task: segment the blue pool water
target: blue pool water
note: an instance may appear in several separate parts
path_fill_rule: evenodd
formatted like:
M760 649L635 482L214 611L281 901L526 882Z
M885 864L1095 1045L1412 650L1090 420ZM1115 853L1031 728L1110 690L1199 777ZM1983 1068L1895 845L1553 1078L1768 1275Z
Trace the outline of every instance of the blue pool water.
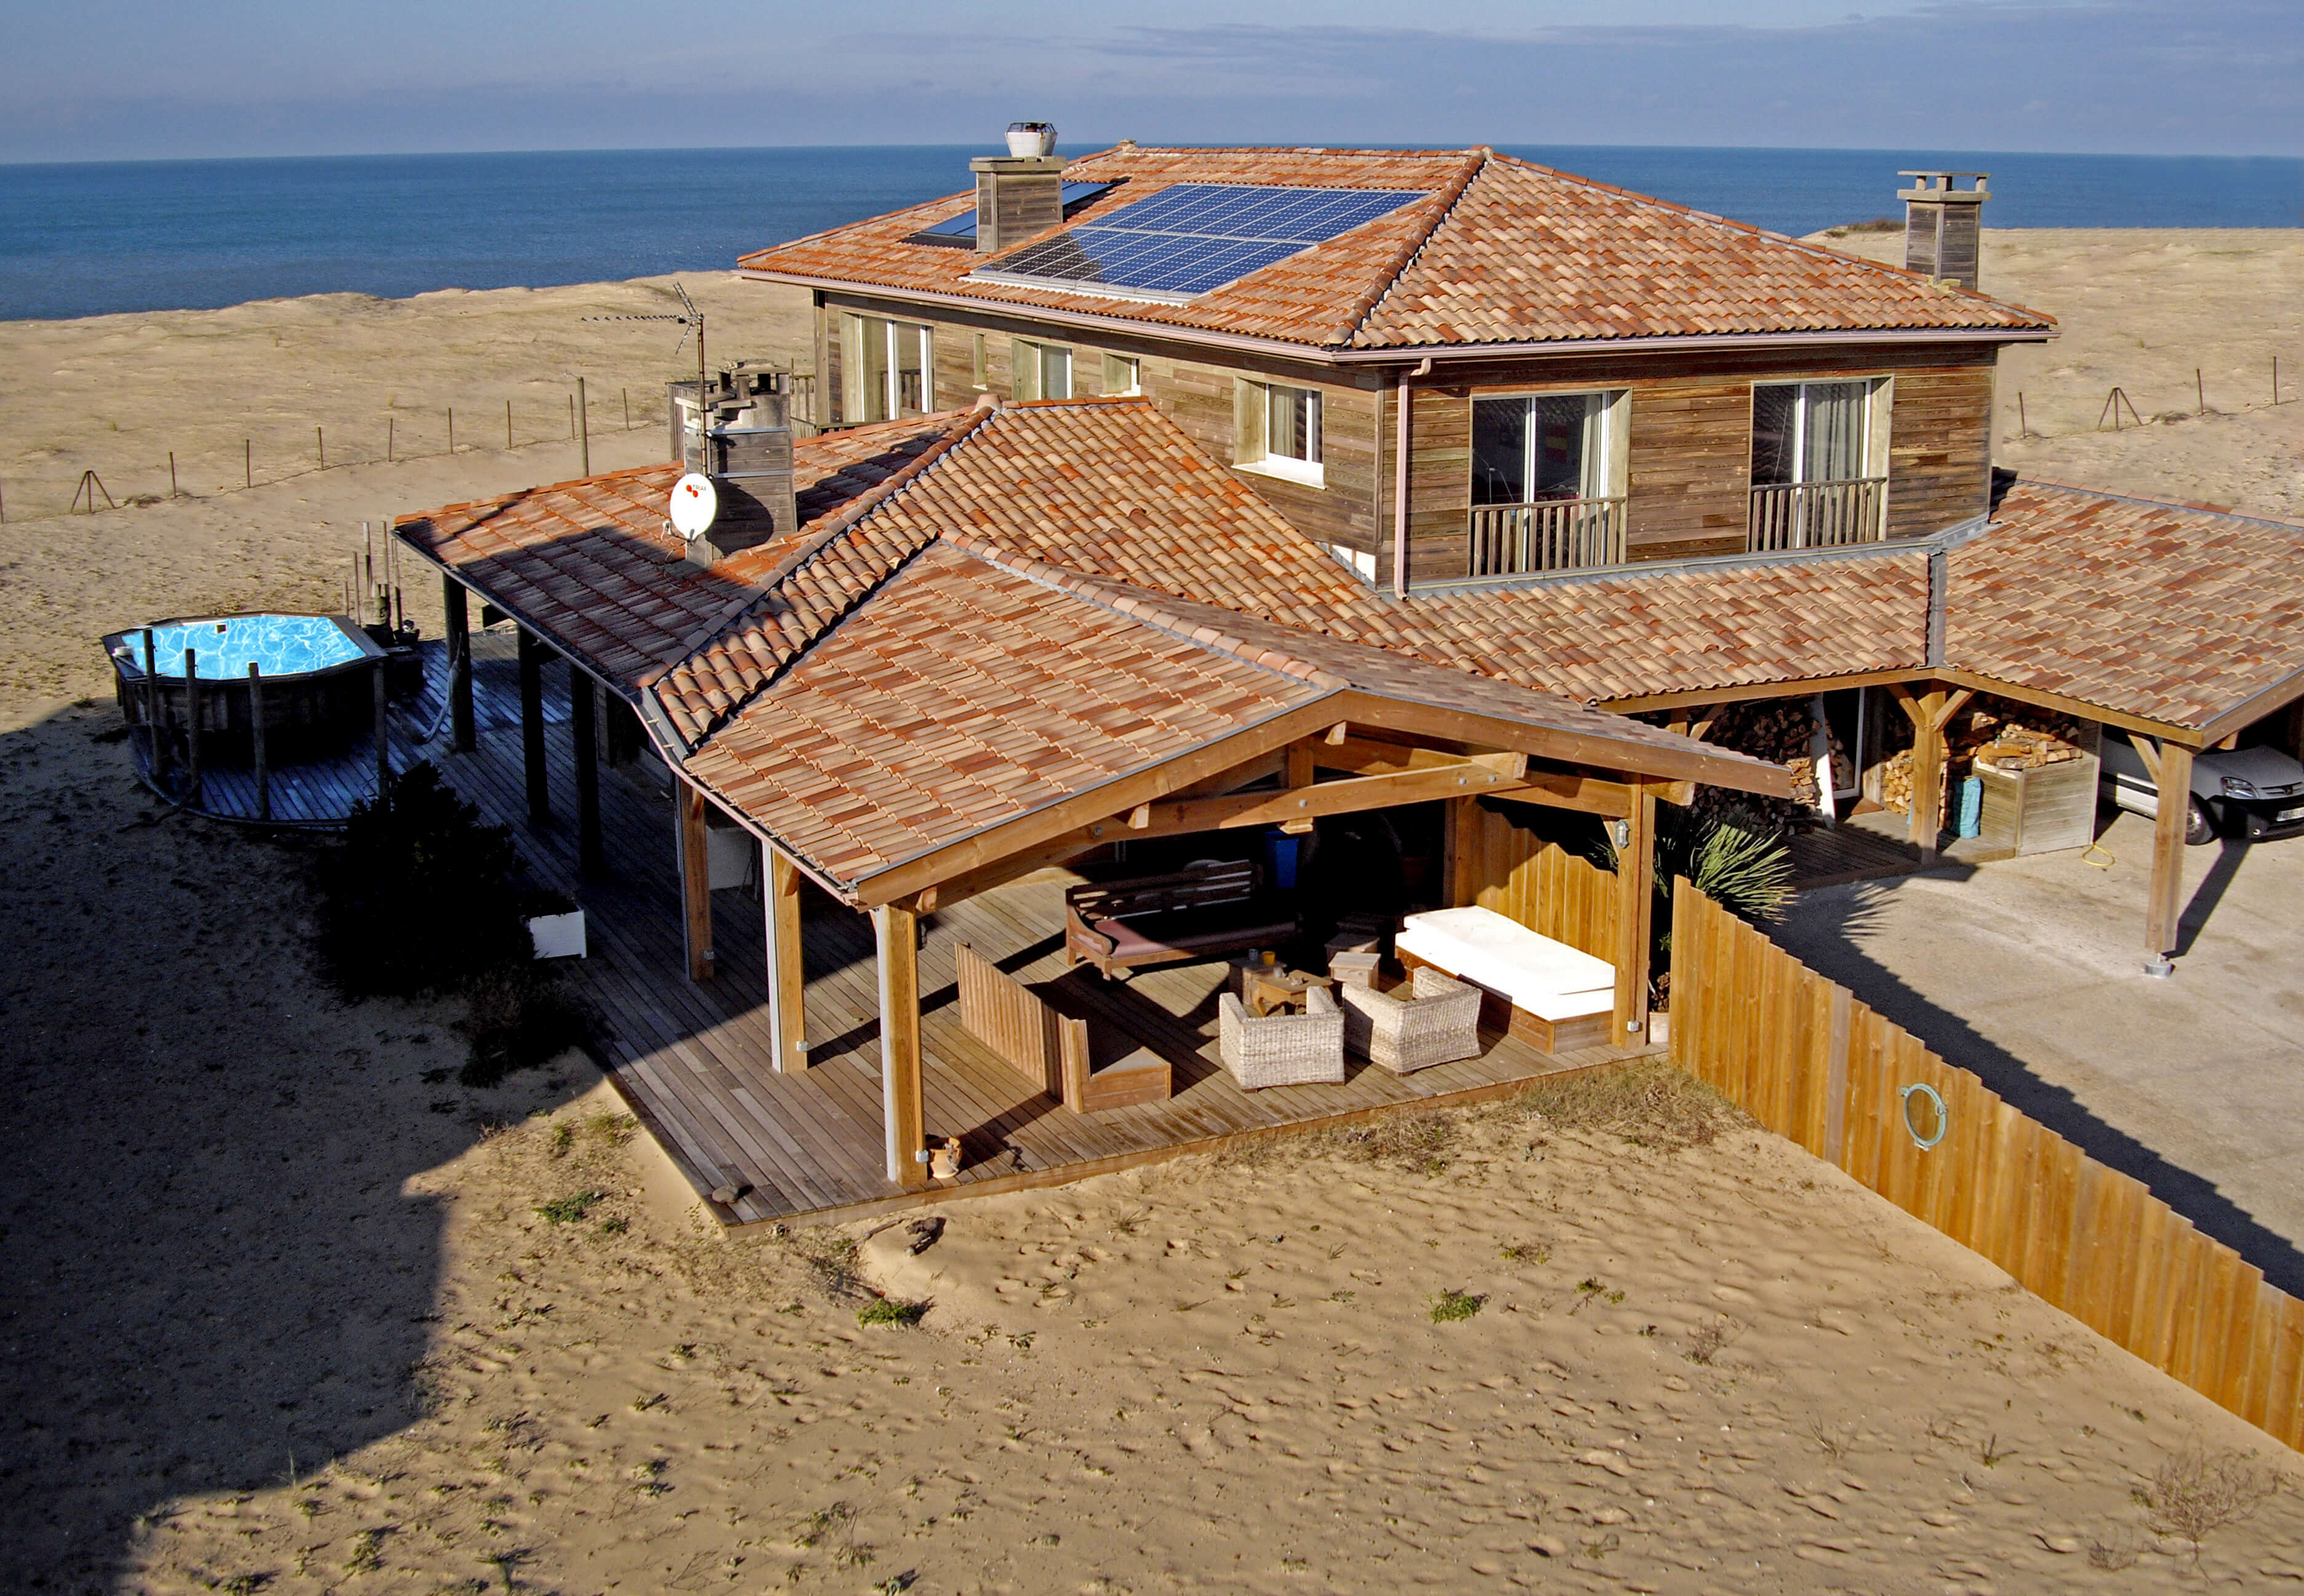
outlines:
M365 652L335 619L325 616L267 614L165 624L151 628L158 676L182 678L184 651L194 650L198 677L201 680L244 679L252 662L266 679L317 671L360 659ZM122 633L120 646L140 672L144 651L144 629Z

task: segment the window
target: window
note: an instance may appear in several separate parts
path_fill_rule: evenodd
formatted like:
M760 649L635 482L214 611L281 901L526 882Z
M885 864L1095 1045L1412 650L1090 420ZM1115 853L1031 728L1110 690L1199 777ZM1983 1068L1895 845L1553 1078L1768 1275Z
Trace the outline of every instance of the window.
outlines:
M1800 384L1757 384L1753 390L1750 510L1747 547L1756 551L1775 551L1873 541L1885 535L1891 382L1885 378Z
M1472 502L1476 505L1514 505L1622 496L1619 468L1623 452L1614 424L1622 419L1622 393L1476 398L1472 405Z
M1752 480L1755 485L1784 485L1845 481L1869 476L1868 425L1872 384L1865 381L1756 385L1753 398Z
M853 314L844 317L843 348L843 415L851 424L885 420L924 413L929 409L931 365L928 327Z
M1322 433L1323 399L1318 390L1276 384L1258 384L1240 380L1235 389L1236 464L1241 468L1317 486L1324 484Z
M1107 354L1103 359L1103 393L1109 396L1138 395L1141 393L1139 361L1136 359Z
M1068 347L1017 341L1013 344L1012 373L1012 398L1019 401L1070 399L1072 395L1072 352Z

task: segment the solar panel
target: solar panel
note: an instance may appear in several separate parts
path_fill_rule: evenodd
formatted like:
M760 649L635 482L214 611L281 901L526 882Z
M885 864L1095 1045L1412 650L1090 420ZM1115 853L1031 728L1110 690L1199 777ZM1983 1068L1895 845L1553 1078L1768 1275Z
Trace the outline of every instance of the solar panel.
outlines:
M977 214L974 207L960 215L922 229L909 236L908 241L973 246L977 230ZM1100 182L1064 182L1062 185L1061 205L1067 216L1079 206L1115 186L1113 181Z
M1118 290L1118 296L1182 301L1211 291L1424 198L1421 192L1199 183L1176 185L1017 251L970 274L978 278L1029 285Z

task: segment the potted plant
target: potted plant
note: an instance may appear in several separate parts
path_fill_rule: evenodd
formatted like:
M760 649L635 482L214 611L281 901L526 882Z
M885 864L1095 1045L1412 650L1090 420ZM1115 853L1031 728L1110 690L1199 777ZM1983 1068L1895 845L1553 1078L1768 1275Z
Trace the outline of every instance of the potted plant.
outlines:
M1054 153L1058 131L1053 123L1038 121L1019 121L1010 123L1006 132L1006 141L1010 155L1018 158L1044 157Z

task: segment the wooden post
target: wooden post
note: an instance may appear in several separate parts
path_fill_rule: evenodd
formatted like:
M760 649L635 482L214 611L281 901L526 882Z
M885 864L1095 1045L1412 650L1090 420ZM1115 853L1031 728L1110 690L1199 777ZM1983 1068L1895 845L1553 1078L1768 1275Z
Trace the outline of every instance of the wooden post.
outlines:
M518 630L518 665L525 783L529 825L536 830L548 826L551 821L546 759L541 676L543 644L524 626Z
M919 1034L919 1015L917 959L918 918L911 909L885 904L872 910L877 943L887 1178L905 1189L920 1189L929 1183L928 1166L916 1156L926 1149Z
M185 683L184 697L187 723L187 773L184 803L197 809L202 798L201 767L201 733L197 680L196 652L187 647L183 655Z
M451 724L451 752L472 753L476 744L468 598L465 588L452 577L444 576L444 611L449 666L449 693Z
M145 707L148 760L155 787L162 787L167 757L167 747L163 738L160 722L162 697L157 679L155 640L151 628L144 630Z
M1650 788L1637 779L1629 783L1631 801L1617 848L1617 885L1614 1041L1620 1046L1645 1038L1648 1018L1653 913L1656 799Z
M713 979L716 974L705 796L700 789L675 777L676 841L683 902L683 939L690 978L698 984Z
M506 448L508 452L512 448L512 401L507 399L505 405Z
M605 868L598 795L595 683L572 663L570 667L571 724L578 815L580 870L586 875L601 875Z
M1898 700L1910 711L1916 706L1919 713L1912 717L1915 738L1911 773L1912 791L1908 829L1908 839L1919 848L1923 864L1935 864L1943 825L1945 739L1938 722L1945 693L1938 688L1919 697L1916 702L1908 696Z
M2185 836L2190 804L2193 751L2177 743L2162 742L2154 775L2157 790L2151 877L2147 901L2146 974L2164 979L2173 972L2171 956L2179 941L2179 921L2183 906L2182 885Z
M247 671L250 706L252 764L257 793L258 820L267 822L273 817L267 749L263 685L258 662L250 661Z
M589 406L584 378L580 376L577 379L575 402L580 445L580 475L587 477L590 477L589 445Z
M1476 800L1470 798L1452 798L1444 801L1442 849L1438 880L1435 887L1438 908L1469 906L1477 897L1477 884L1470 882L1470 834L1478 828L1478 816L1472 807Z
M378 660L373 672L374 734L376 788L378 802L384 801L389 795L390 771L387 709L387 687L385 661Z
M765 840L761 845L772 1066L778 1074L798 1073L809 1068L804 1021L804 976L800 907L800 873L792 860Z

